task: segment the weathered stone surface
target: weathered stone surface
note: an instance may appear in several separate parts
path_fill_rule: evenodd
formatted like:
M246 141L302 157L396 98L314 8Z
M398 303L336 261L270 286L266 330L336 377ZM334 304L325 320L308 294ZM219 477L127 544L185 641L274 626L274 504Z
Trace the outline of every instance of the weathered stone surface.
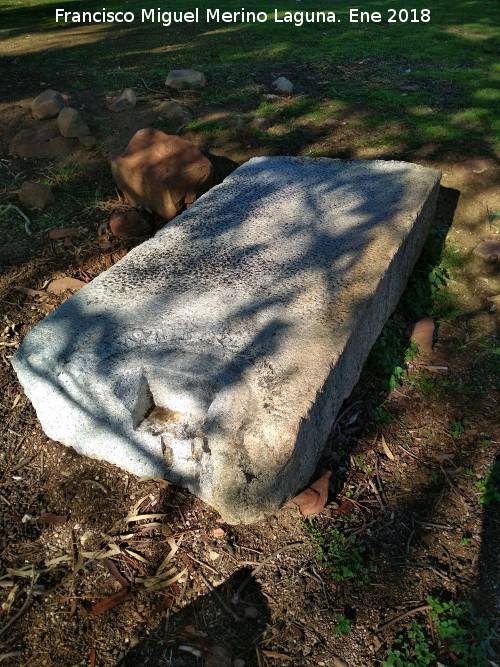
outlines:
M58 127L60 132L63 137L69 137L76 138L90 135L90 130L89 128L76 109L69 107L65 107L59 114L57 120Z
M119 238L127 239L150 235L152 231L152 228L149 222L145 220L141 214L137 211L127 211L127 212L115 214L111 217L109 225L112 233Z
M113 175L117 184L122 190L127 200L134 206L144 206L169 220L175 217L180 211L189 206L211 186L213 178L213 168L209 160L191 142L174 135L167 135L157 130L146 128L137 132L124 150L111 152L109 159Z
M188 108L174 101L165 101L153 109L155 115L165 121L166 131L170 133L178 131L185 125L193 120L193 116Z
M399 162L275 157L251 159L162 230L84 288L33 328L11 360L48 436L92 457L103 458L136 474L162 476L183 485L218 509L229 523L252 522L276 510L305 486L311 476L339 407L352 390L368 352L398 300L423 243L434 212L440 174L434 170Z
M133 90L128 88L123 91L121 95L110 103L108 108L113 112L120 112L135 107L137 102L137 98Z
M19 192L19 198L22 203L27 206L42 209L55 201L54 195L49 187L43 184L30 181L24 181Z
M500 241L491 239L482 242L476 246L473 253L485 259L495 263L500 257Z
M55 121L48 121L47 123L32 129L21 130L12 140L9 145L9 153L24 158L44 158L63 157L69 155L78 142L72 138L67 138L60 135Z
M204 73L198 71L187 69L171 70L165 81L165 86L166 86L176 89L193 89L205 87L206 82Z
M66 102L60 93L56 91L48 89L39 95L32 103L31 108L34 118L39 120L52 118L57 116L64 107L66 107Z

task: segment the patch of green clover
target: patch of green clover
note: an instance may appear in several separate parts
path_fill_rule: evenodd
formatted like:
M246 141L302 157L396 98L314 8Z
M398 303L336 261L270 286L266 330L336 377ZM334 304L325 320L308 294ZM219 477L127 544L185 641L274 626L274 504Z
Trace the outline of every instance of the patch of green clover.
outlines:
M348 580L353 580L359 585L368 583L368 569L365 564L363 556L365 549L362 545L356 545L356 536L346 536L337 529L332 529L328 531L323 531L311 521L306 521L305 527L311 539L317 546L315 557L328 572L333 580L338 583Z
M336 634L343 635L350 635L352 631L352 621L341 614L339 614L336 619L337 622L333 629Z
M498 639L498 634L488 621L478 616L470 602L441 602L429 595L428 602L431 607L430 613L440 649L444 656L453 656L453 665L457 667L487 667L495 656L495 649L491 640ZM383 667L417 667L436 664L437 658L430 646L422 625L413 622L408 630L396 637L383 662Z

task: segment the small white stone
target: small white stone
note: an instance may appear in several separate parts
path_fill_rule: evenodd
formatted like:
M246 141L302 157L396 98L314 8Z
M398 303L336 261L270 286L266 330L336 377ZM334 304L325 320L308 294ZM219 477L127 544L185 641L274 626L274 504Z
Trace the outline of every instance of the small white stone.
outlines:
M285 77L279 77L273 82L273 86L275 87L278 92L290 94L293 89L293 85L291 81Z

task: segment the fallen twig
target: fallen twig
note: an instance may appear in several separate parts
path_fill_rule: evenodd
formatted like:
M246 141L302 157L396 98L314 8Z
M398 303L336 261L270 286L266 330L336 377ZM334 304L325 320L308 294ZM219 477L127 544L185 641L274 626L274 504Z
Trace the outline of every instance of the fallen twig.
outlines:
M391 620L381 625L377 626L377 632L380 632L390 627L395 624L402 619L414 614L432 609L432 605L423 605L412 609L397 616Z
M453 482L450 476L444 468L443 466L440 466L440 468L448 482L449 485L452 491L459 497L465 508L467 508L467 503L464 497Z
M454 528L455 527L442 524L427 522L416 520L415 522L419 525L420 525L427 528L434 528L448 530L454 530Z
M144 79L145 78L141 78L141 81L146 89L147 90L151 92L158 93L162 92L161 91L150 88Z
M27 235L31 235L31 221L22 210L18 207L12 204L8 204L0 207L0 216L8 212L9 209L13 209L19 213L25 222L24 228Z
M206 563L197 559L187 552L185 552L186 556L188 557L199 565L205 568L206 568L216 575L220 575L220 572L219 572L214 568Z
M23 651L19 650L20 651L12 651L8 653L2 654L0 654L0 662L2 662L10 658L18 656L23 654Z
M33 590L38 576L39 575L35 574L34 566L32 566L32 575L30 587L27 594L26 599L19 611L0 629L0 637L22 616L29 606L31 602L33 595Z
M372 479L368 480L369 485L373 491L381 508L381 509L385 509L385 506L380 494L374 483Z

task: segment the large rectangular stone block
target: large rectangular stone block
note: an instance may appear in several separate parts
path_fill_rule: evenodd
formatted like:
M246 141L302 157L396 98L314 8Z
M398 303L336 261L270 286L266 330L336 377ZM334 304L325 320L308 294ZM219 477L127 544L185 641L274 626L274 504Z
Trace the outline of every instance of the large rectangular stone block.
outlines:
M191 208L51 313L27 335L12 362L47 435L89 456L104 459L138 475L161 476L185 486L219 510L229 523L252 522L279 508L309 480L338 410L358 379L363 362L401 294L426 237L435 208L440 176L435 170L401 162L361 161L277 157L252 159L197 201Z

